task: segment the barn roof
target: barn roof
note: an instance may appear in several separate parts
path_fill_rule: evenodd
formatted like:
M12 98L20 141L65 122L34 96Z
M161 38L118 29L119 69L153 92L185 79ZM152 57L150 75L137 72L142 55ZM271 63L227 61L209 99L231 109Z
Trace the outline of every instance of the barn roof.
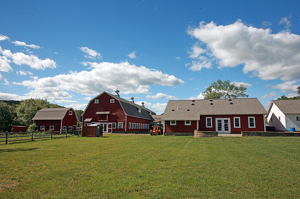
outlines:
M137 104L119 97L120 96L114 95L109 93L104 91L105 92L103 92L94 98L90 100L90 101L85 110L82 114L83 115L87 109L90 103L100 96L105 93L115 99L119 101L126 115L131 116L145 119L152 120L153 120L152 115L156 115L156 113L143 106L141 106ZM151 113L151 115L150 114L148 113ZM140 108L140 112L139 110Z
M75 111L71 108L45 108L40 110L36 113L36 114L32 120L61 120L65 117L66 113L70 110L73 110L77 119L78 119Z
M268 110L268 115L270 111L273 104L273 103L285 114L300 114L300 100L272 100L270 103Z
M257 98L239 98L235 99L231 99L231 102L227 99L202 100L170 100L163 115L162 116L162 120L199 120L201 115L241 115L262 114L266 114L266 111Z

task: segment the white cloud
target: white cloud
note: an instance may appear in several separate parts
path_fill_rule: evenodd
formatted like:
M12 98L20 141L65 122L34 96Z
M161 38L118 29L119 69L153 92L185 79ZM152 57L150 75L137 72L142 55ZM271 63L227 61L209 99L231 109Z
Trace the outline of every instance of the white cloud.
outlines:
M198 46L198 43L196 43L192 48L192 52L189 52L190 56L188 57L193 58L197 58L202 54L206 52L207 51Z
M270 92L269 94L265 94L262 98L264 99L265 98L272 98L276 96L277 96L277 95L275 91Z
M20 96L16 94L6 93L4 93L0 92L0 100L21 100L28 99L28 97L24 96Z
M92 49L90 49L87 47L80 47L80 50L85 53L86 53L85 57L88 58L94 59L98 58L96 59L100 59L102 58L101 54L96 51Z
M212 69L212 63L209 61L206 60L202 61L192 61L192 66L190 66L189 70L195 71L199 71L204 68L208 69Z
M175 96L169 95L161 93L157 93L157 94L153 96L147 95L146 98L149 99L155 99L153 100L162 99L176 99L174 100L179 99Z
M246 88L248 88L252 87L252 84L243 82L231 82L234 83L237 87L238 85L238 87L242 85Z
M8 60L5 56L0 56L0 71L4 72L8 72L14 70L10 67L9 63L12 61ZM0 54L1 52L1 46L0 48Z
M55 100L55 102L59 104L62 103L73 103L77 101L71 100L67 100L63 99L61 100Z
M187 99L193 100L191 99L204 99L204 97L203 93L198 93L200 94L196 97L191 97Z
M0 34L0 41L6 40L10 40L9 39L7 36Z
M128 57L132 59L137 58L136 53L136 51L134 51L130 53L129 52Z
M85 97L84 99L88 101L89 101L93 98L91 97Z
M60 100L73 97L66 91L71 91L86 95L92 95L94 96L99 94L103 91L108 91L115 90L117 87L123 94L136 93L142 93L147 94L151 85L158 84L164 86L174 86L185 82L172 75L165 74L160 71L149 69L143 66L138 67L134 65L130 65L128 62L116 63L110 63L106 62L98 63L94 63L86 62L86 64L90 64L91 71L71 72L68 74L62 74L57 76L24 81L20 83L14 83L28 87L29 89L33 89L26 95L36 98L47 98L49 101L54 100Z
M56 62L47 58L43 60L39 59L37 56L31 55L27 55L23 53L19 52L15 53L11 53L11 51L9 50L2 50L1 46L0 49L0 53L1 53L5 56L0 57L0 68L7 68L5 69L11 68L8 63L12 62L8 59L12 59L13 62L18 65L27 65L31 68L40 70L40 69L44 70L46 68L56 68Z
M215 58L220 68L225 67L236 67L242 64L244 65L243 72L246 73L251 72L263 80L273 80L279 78L286 81L300 78L300 35L293 34L285 31L276 34L272 34L270 29L260 29L243 24L241 21L237 21L233 24L227 25L220 25L218 26L213 22L206 24L202 21L198 27L189 29L187 34L189 34L202 42L208 52L206 54L207 56L212 62ZM203 64L194 64L196 69L203 69Z
M264 27L271 26L273 24L270 22L264 21L262 24Z
M179 57L175 57L178 61L182 59L178 56Z
M0 80L4 79L3 78L3 77L0 72Z
M73 104L66 105L65 107L71 107L75 110L85 110L85 109L87 105L88 104L77 104L73 103Z
M145 107L151 110L157 114L158 115L162 114L162 112L163 114L167 105L167 103L158 103L154 104L146 102L144 102ZM140 105L141 105L141 102L135 102Z
M8 80L6 79L4 79L4 81L3 85L5 85L9 86L10 84Z
M285 27L288 31L290 29L291 25L291 23L289 19L292 17L290 16L288 17L284 17L280 20L279 24L285 24Z
M17 46L22 46L31 48L38 49L40 48L40 46L32 44L29 45L24 42L18 41L14 41L16 42L11 42L13 43Z
M32 72L20 70L21 71L17 71L16 73L17 75L26 76L27 74L32 75L33 75Z
M274 89L280 89L281 92L285 92L285 93L289 92L293 92L292 93L297 91L297 87L300 85L293 85L298 82L295 80L292 81L287 81L283 83L273 86L271 87Z

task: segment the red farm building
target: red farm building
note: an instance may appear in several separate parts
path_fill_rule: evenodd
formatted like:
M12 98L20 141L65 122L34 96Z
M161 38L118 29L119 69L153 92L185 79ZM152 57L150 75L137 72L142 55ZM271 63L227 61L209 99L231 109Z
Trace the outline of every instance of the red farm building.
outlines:
M164 134L167 135L194 135L194 130L203 131L216 131L220 134L240 133L243 131L258 131L265 132L265 123L264 116L266 111L257 98L239 98L237 99L225 99L203 100L170 100L162 117L162 121L164 124Z
M38 131L67 131L76 130L77 128L77 123L78 119L76 113L73 108L45 108L38 111L32 120L34 121L34 122L38 127Z
M104 133L121 132L132 132L149 131L149 125L153 120L152 115L155 115L155 113L148 109L144 107L144 102L142 106L135 103L132 96L132 101L128 101L124 99L120 98L118 89L115 96L109 93L104 92L92 99L88 104L82 115L83 117L83 126L98 125L102 125Z

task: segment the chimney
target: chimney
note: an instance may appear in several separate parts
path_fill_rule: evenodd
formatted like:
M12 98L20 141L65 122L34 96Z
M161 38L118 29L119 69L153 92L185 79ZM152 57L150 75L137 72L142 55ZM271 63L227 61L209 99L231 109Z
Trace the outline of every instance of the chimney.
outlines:
M119 92L121 92L117 89L115 92L118 98L119 97L120 98Z
M134 102L134 97L131 97L131 100L133 104Z

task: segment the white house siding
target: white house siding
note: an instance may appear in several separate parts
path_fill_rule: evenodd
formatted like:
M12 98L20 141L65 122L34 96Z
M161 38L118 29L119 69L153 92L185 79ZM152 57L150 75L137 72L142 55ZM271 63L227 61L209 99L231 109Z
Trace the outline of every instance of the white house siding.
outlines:
M287 113L286 118L286 130L290 130L291 126L293 129L294 127L296 131L300 131L300 121L298 121L297 122L296 117L300 117L300 114L294 115L288 115Z
M271 106L270 115L269 113L267 120L268 118L268 125L276 128L276 130L283 130L283 131L287 130L286 121L286 117L284 113L273 103L272 108ZM272 121L271 119L272 117Z

